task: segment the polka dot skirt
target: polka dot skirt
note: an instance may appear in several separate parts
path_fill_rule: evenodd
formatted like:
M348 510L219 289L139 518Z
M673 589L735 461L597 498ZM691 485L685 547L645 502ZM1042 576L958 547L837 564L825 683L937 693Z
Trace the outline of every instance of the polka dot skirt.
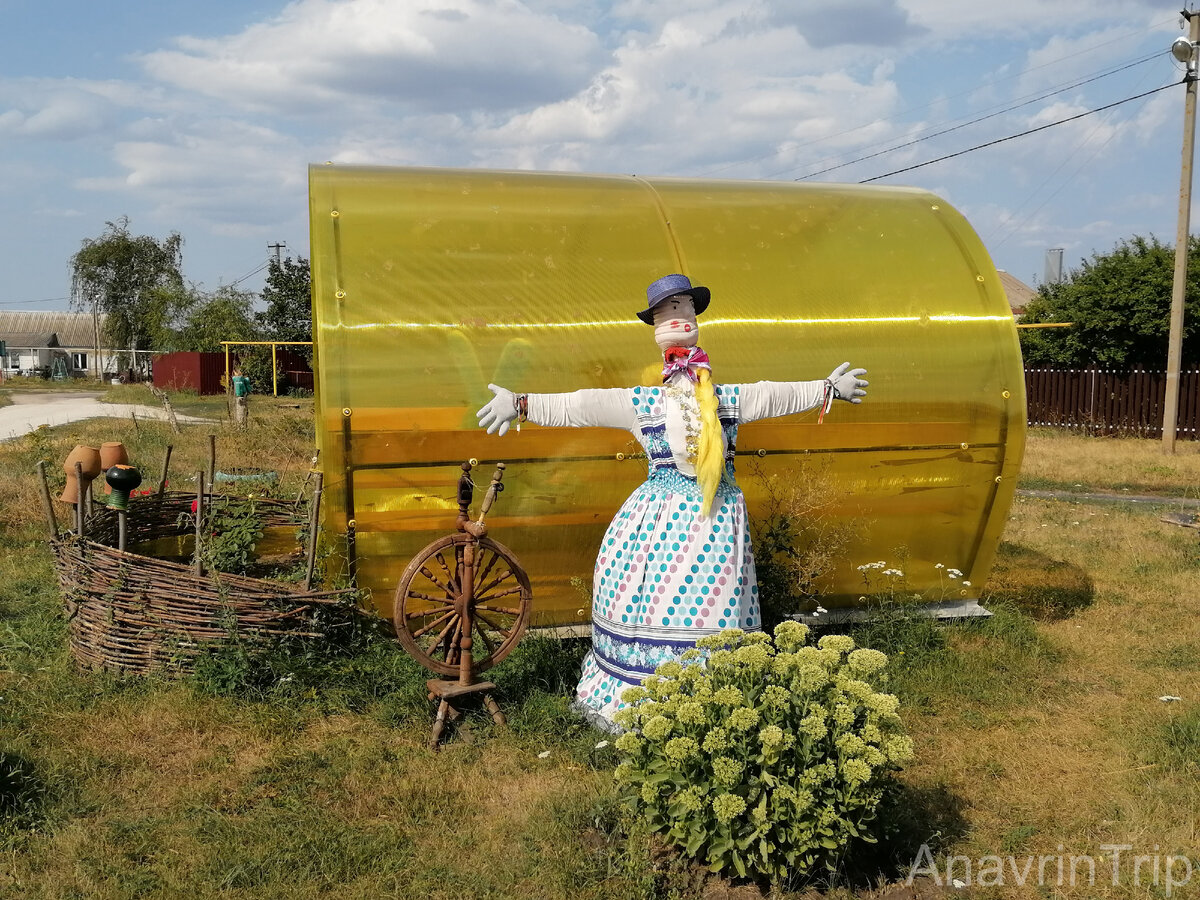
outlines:
M659 664L678 655L699 638L731 626L749 630L760 628L761 618L746 507L741 491L733 484L723 482L707 518L701 517L701 496L695 481L671 467L662 467L625 501L605 534L596 563L593 585L593 650L586 659L575 699L592 720L608 720L621 705L620 695L627 687L637 684Z

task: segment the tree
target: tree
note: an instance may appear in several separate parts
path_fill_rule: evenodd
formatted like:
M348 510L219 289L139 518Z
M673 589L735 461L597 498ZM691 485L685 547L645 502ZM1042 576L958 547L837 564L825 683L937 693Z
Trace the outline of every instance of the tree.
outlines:
M97 319L104 314L103 336L110 346L127 348L131 351L151 349L161 343L175 314L175 306L185 294L180 270L182 237L174 231L161 241L149 236L135 236L129 233L129 218L123 217L114 222L107 222L105 232L97 238L84 239L81 249L72 257L71 306L76 309L89 309Z
M261 297L267 308L257 316L265 339L283 341L312 341L312 315L310 265L308 259L287 257L281 261L271 260ZM296 348L305 351L303 355L311 361L311 348Z
M1175 249L1155 239L1135 236L1103 254L1094 254L1060 284L1043 285L1022 316L1021 323L1072 322L1071 328L1021 329L1021 344L1026 364L1071 367L1099 366L1126 370L1136 368L1163 369L1166 364ZM1200 362L1200 349L1195 340L1200 334L1200 238L1190 238L1182 364L1189 365Z
M223 286L210 294L197 296L188 313L175 343L182 350L223 352L222 341L259 341L259 331L253 308L254 296L252 292L241 291L229 286Z

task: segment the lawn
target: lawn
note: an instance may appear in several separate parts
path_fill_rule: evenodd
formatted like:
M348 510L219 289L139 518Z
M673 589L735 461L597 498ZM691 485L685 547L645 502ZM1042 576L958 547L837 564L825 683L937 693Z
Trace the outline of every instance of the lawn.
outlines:
M681 863L623 814L610 777L616 757L567 707L583 648L581 643L528 638L494 674L511 727L501 732L477 716L437 755L426 748L430 712L420 671L383 630L364 627L336 648L254 661L220 657L183 682L77 673L65 652L65 628L31 472L40 457L60 461L75 442L123 439L155 484L167 442L178 477L206 466L208 428L199 425L176 437L162 423L94 420L0 446L0 897L45 898L630 898L735 896L728 887ZM1090 856L1098 865L1095 885L1035 887L1037 865L1023 888L1011 877L983 897L1163 897L1164 887L1133 886L1133 863L1122 860L1117 886L1101 845L1131 845L1126 854L1196 853L1200 800L1200 705L1196 701L1200 638L1192 617L1200 558L1195 531L1159 522L1157 510L1144 505L1019 497L984 602L997 614L987 621L940 628L889 613L855 633L859 642L892 653L891 676L917 751L889 802L883 844L848 861L831 896L876 896L879 879L902 879L923 843L943 873L947 853L976 861L985 856ZM1038 433L1031 436L1026 463L1030 486L1194 496L1200 485L1200 457L1191 443L1169 460L1153 441L1115 441ZM218 427L219 459L251 459L280 470L282 495L297 491L311 455L310 411L267 401L256 407L257 426L245 435Z

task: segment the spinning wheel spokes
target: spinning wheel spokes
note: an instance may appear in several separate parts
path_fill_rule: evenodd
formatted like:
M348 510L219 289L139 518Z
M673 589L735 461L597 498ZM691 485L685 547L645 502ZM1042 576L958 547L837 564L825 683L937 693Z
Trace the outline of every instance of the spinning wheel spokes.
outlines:
M509 549L485 536L476 541L472 586L477 589L477 597L470 605L470 635L463 635L463 600L461 589L465 550L470 536L456 533L429 544L408 566L396 590L394 616L397 634L402 645L424 666L441 675L456 676L460 671L459 645L464 637L472 636L472 671L480 673L506 657L523 635L533 599L529 579Z

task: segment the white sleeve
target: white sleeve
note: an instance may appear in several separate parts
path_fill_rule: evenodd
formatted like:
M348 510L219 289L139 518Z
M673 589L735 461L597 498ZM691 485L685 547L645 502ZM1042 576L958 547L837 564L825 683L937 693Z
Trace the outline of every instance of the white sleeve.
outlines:
M795 382L775 382L765 381L739 385L739 423L744 424L761 419L785 416L805 411L819 406L823 400L826 380Z
M552 427L610 427L633 431L636 425L636 418L631 389L586 389L570 393L528 394L528 419L536 424Z

